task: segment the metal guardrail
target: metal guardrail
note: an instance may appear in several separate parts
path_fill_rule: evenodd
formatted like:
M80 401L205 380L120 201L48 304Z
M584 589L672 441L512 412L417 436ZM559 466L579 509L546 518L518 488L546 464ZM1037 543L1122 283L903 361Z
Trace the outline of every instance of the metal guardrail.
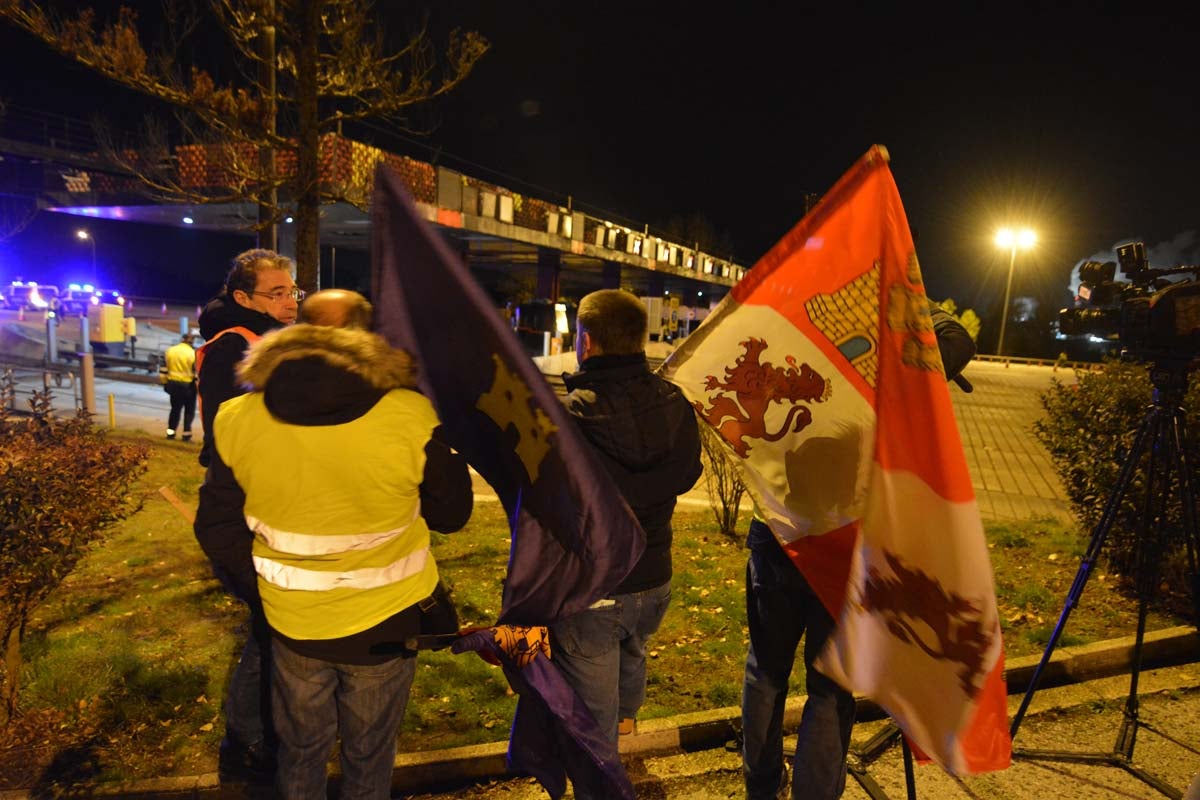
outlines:
M162 364L162 354L152 350L145 358L137 359L93 352L92 354L96 368L102 369L126 368L132 370L145 370L148 374L156 376L159 368ZM59 357L70 360L80 361L84 354L77 352L61 352Z
M1103 364L1099 362L1081 361L1073 361L1054 359L1030 358L1023 357L976 354L971 361L1000 363L1006 366L1010 364L1044 366L1081 371L1097 371L1103 369Z
M36 365L0 363L0 400L14 413L20 415L32 414L32 409L17 403L18 399L24 396L32 397L34 391L39 389L51 392L51 408L57 413L62 413L60 409L54 408L53 401L64 388L71 393L71 404L70 413L74 414L76 410L82 406L82 388L80 376L75 371L53 365ZM6 362L13 360L5 357Z

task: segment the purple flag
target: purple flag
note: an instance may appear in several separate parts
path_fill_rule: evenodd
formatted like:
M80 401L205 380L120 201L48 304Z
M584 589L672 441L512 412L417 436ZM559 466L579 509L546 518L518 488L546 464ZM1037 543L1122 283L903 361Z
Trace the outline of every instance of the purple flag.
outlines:
M536 777L553 800L558 800L565 792L565 772L600 796L617 800L635 800L634 790L621 765L617 747L600 732L590 712L550 660L545 628L522 626L498 626L472 632L458 639L452 647L454 653L476 651L487 660L500 663L509 682L519 697L511 733L511 743L507 760L510 770Z
M419 214L399 176L382 164L377 169L372 214L372 280L378 332L392 344L412 354L418 362L420 387L437 408L447 443L459 451L496 492L508 513L513 535L499 623L543 626L580 611L612 591L634 566L644 550L644 532L553 391L464 264Z
M378 333L417 359L420 387L437 408L445 441L461 453L497 493L508 514L512 541L498 627L546 626L582 610L613 591L641 557L646 541L640 524L547 383L463 263L422 217L399 177L382 164L376 170L372 215L372 281ZM535 776L554 797L561 796L566 767L574 779L611 787L610 797L633 797L614 744L604 742L590 713L546 657L518 670L507 663L506 676L521 697L510 737L509 766ZM487 643L466 637L456 649L487 649Z

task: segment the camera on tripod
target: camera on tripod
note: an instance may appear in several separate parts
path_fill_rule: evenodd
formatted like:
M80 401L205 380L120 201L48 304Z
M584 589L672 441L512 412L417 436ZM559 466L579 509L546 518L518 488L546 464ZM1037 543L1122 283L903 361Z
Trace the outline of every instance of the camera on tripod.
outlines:
M1061 309L1059 317L1059 332L1069 335L1089 335L1121 343L1128 355L1139 357L1150 354L1189 356L1200 353L1200 285L1197 281L1200 266L1186 266L1169 269L1151 268L1148 264L1143 242L1134 242L1117 248L1118 261L1125 281L1115 281L1117 263L1088 261L1079 267L1080 283L1075 308ZM1172 280L1169 276L1191 275L1189 280Z

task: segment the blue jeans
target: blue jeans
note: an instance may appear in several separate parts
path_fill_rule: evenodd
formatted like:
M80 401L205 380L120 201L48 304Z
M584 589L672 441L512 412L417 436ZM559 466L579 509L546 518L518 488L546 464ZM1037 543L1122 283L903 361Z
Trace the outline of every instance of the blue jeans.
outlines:
M375 666L340 664L300 656L277 640L273 642L272 677L273 713L279 744L276 790L279 797L291 800L327 800L327 762L337 738L341 738L340 761L342 780L339 796L343 800L385 800L389 798L396 753L396 738L404 715L416 665L415 657L399 657Z
M743 762L747 800L773 800L779 787L783 770L782 725L789 678L801 637L805 636L804 661L808 697L803 709L793 765L792 799L834 800L843 794L846 775L846 760L855 713L854 696L811 666L834 629L835 622L764 523L753 519L747 538L749 554L746 575L746 598L750 643L746 661L742 702Z
M595 718L602 734L615 744L618 739L618 721L623 718L634 718L645 699L646 674L645 643L659 627L670 602L671 586L669 581L663 585L639 592L612 596L612 605L589 609L560 622L552 627L552 660ZM574 784L575 797L580 799L592 797L587 788Z

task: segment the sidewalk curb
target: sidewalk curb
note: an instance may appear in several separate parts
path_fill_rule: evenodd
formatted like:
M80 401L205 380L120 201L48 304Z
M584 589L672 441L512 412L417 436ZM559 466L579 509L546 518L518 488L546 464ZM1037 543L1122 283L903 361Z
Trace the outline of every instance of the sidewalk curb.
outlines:
M433 751L397 754L393 775L392 792L412 793L444 790L473 782L514 778L506 766L507 741ZM676 750L693 751L718 747L735 737L740 726L740 709L736 706L639 722L639 732L621 739L621 754L647 756ZM1038 689L1078 684L1130 672L1136 637L1130 636L1081 646L1056 648L1045 668ZM140 800L229 797L229 786L222 788L216 772L201 775L147 780L95 787L78 796L97 798L132 798ZM1200 662L1200 634L1194 626L1179 626L1144 634L1141 669L1146 670ZM1024 694L1042 657L1041 653L1009 661L1005 671L1010 698ZM786 702L784 728L797 726L805 697L792 697ZM887 716L876 704L861 697L858 701L858 720L864 722ZM35 796L31 790L0 790L0 800L32 800Z

